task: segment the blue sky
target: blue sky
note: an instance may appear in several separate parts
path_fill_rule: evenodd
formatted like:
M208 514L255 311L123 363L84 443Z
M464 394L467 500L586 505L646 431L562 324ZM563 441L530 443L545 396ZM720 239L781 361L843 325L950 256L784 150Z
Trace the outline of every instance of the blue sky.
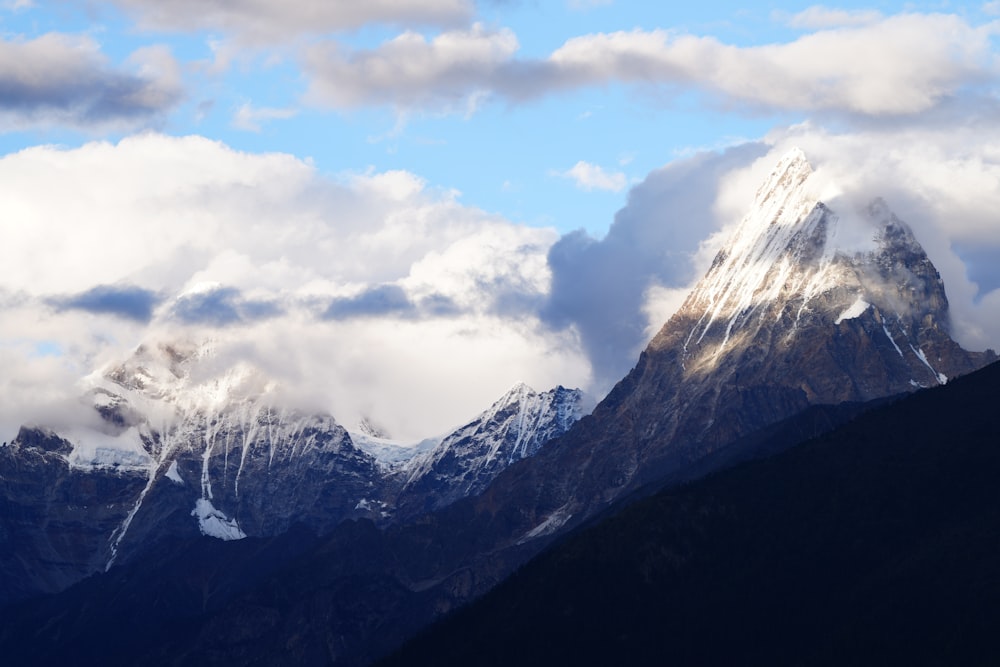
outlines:
M0 428L23 421L27 406L63 405L43 387L60 384L78 393L77 380L125 356L139 342L178 336L227 340L260 366L287 352L287 337L301 336L301 352L280 371L346 422L371 415L410 438L469 416L520 379L544 389L558 382L584 386L600 396L623 372L695 278L724 229L742 216L758 176L793 144L852 198L881 195L916 228L949 286L958 337L971 348L1000 344L1000 259L997 55L1000 2L699 3L691 7L623 0L427 0L232 2L109 0L42 2L10 0L0 8L0 203L6 241L0 253L0 354L10 371L0 394L10 397ZM415 336L423 342L418 354L406 346Z
M136 50L153 45L165 45L183 70L180 96L160 114L118 127L83 127L76 130L41 121L27 131L4 132L0 146L5 153L42 142L73 146L101 136L115 139L147 126L172 135L198 134L218 139L239 150L285 152L312 160L324 172L401 169L413 171L439 187L459 190L465 203L499 213L513 221L554 226L563 231L582 227L599 236L605 232L616 210L624 204L628 185L642 179L652 169L700 149L712 149L764 135L772 126L805 120L807 115L793 108L744 109L696 90L614 82L550 94L524 101L485 98L472 114L459 107L409 109L383 103L346 108L304 100L309 83L295 52L320 42L334 42L348 49L372 49L408 27L429 38L476 21L487 30L508 30L517 40L516 58L543 58L576 36L642 29L712 37L727 45L748 46L787 43L811 31L795 25L793 18L814 6L808 3L698 3L689 7L635 1L567 2L485 2L469 7L468 19L442 25L386 25L378 21L345 31L278 35L270 44L244 43L247 37L221 20L187 28L150 21L142 2L10 3L2 23L9 40L29 40L50 32L91 37L111 70L129 71L128 59ZM835 8L849 13L950 12L979 25L993 18L979 4L884 3L839 3ZM621 177L603 185L583 186L564 174L581 160ZM217 72L205 71L221 49L232 53L233 63Z

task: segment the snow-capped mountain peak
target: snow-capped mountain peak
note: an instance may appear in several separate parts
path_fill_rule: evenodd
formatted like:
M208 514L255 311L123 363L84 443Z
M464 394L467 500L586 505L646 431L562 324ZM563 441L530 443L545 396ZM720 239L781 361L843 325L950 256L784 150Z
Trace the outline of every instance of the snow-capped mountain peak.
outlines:
M534 455L545 443L564 433L584 414L585 396L581 390L560 387L540 393L523 383L517 383L489 408L474 419L445 437L434 447L408 461L402 469L405 481L397 504L404 512L421 511L443 506L461 497L480 493L498 473L512 463Z
M877 348L895 353L909 370L896 369L908 376L890 383L896 391L905 391L905 386L925 386L946 381L948 373L940 370L935 359L955 345L947 335L949 319L947 301L940 277L907 225L894 215L885 201L878 198L859 210L837 211L817 198L812 168L802 152L796 149L781 159L757 193L755 202L671 323L650 344L656 350L675 343L677 325L687 327L680 344L686 373L711 373L729 356L732 363L764 340L776 337L788 346L795 337L807 336L811 327L859 326L872 334ZM871 398L883 391L863 385L857 393L844 392L844 397ZM928 352L941 347L942 353Z

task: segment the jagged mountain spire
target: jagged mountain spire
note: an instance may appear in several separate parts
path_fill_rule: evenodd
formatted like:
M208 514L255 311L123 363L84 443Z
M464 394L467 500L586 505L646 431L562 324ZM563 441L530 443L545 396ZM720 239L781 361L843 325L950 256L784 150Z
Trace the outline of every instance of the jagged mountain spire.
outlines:
M681 307L652 340L635 367L596 408L591 419L582 421L552 455L566 458L551 463L547 473L561 479L560 469L577 469L575 478L553 483L568 486L535 520L542 526L553 517L581 516L636 486L720 453L748 434L796 414L812 405L867 401L937 384L979 368L997 357L992 352L976 353L963 350L948 334L948 305L941 278L907 225L897 218L885 202L877 199L859 211L837 210L817 197L818 185L805 155L797 149L781 159L757 192L753 205Z
M770 363L784 367L799 347L815 347L810 366L798 369L803 380L797 383L812 403L863 400L941 382L972 369L948 334L948 305L941 278L907 225L894 216L883 200L876 200L861 211L836 212L813 195L808 182L813 172L803 153L796 149L783 158L758 191L754 205L676 315L651 342L650 351L668 351L680 347L680 361L686 374L739 373L745 384L748 371L757 367L758 381L781 382ZM850 247L842 242L844 237L855 239ZM744 366L748 357L754 359L752 367Z

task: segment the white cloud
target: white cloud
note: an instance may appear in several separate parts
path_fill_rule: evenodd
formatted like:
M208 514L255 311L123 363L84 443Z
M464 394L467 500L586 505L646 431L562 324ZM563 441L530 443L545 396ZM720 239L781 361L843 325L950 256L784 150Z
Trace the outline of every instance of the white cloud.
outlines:
M316 103L339 107L352 107L373 104L387 104L402 109L415 108L467 113L491 89L497 69L509 62L519 46L516 36L509 30L491 31L477 23L469 29L444 32L429 40L417 33L408 31L372 50L347 52L332 44L315 46L306 53L305 66L312 80L306 98Z
M623 172L608 172L601 167L584 161L578 161L573 167L559 175L572 179L578 188L586 190L601 190L613 192L621 192L627 185L627 178Z
M286 120L294 117L299 112L293 108L255 107L248 102L243 104L237 109L232 122L233 126L239 129L254 132L260 132L264 123L271 120Z
M302 34L323 34L360 28L369 24L455 26L466 22L474 14L471 0L367 0L360 2L353 0L287 0L278 4L267 0L228 0L224 2L205 2L201 0L174 0L170 2L155 0L101 0L105 4L117 6L133 16L142 28L154 30L219 30L237 36L241 41L264 43L287 39Z
M516 59L517 39L509 30L490 31L482 27L442 33L430 40L410 31L371 50L350 52L331 45L313 47L306 59L311 102L334 107L385 105L406 109L453 112L468 111L468 101L493 94L517 102L558 91L621 82L638 85L690 88L714 95L729 103L784 110L843 112L871 116L901 115L923 113L996 75L991 39L998 31L994 24L975 26L952 14L902 14L881 19L849 15L838 19L839 27L806 34L791 42L749 47L725 44L716 39L661 30L600 33L572 38L544 59Z
M815 5L791 16L781 16L790 27L810 30L869 25L877 22L882 18L882 14L875 10L851 10L833 9L819 5Z
M570 331L555 334L539 324L536 306L550 287L546 253L557 235L551 230L521 227L457 202L454 192L434 189L409 172L345 174L336 180L319 175L311 165L285 154L245 154L200 137L173 138L149 133L114 143L91 143L77 149L38 147L0 158L0 208L9 216L0 258L4 270L0 296L0 347L21 358L0 380L0 427L13 429L27 410L15 397L34 376L46 382L57 376L62 400L71 401L73 382L100 364L124 357L138 342L155 337L212 338L287 382L307 404L324 406L349 425L364 411L403 437L422 437L445 429L485 407L519 379L542 387L589 382L589 367ZM57 357L32 360L29 352L40 344L61 350Z
M992 1L983 3L981 10L986 14L995 16L1000 15L1000 0L992 0Z
M18 39L0 40L0 88L4 91L0 101L0 118L7 127L20 129L54 124L87 129L131 128L151 124L181 101L183 90L179 66L165 46L154 46L138 49L127 58L124 68L113 68L101 51L99 44L89 37L55 33L49 33L30 40Z
M592 35L571 39L549 58L564 80L584 81L590 84L617 81L684 84L734 100L780 109L844 111L869 115L906 114L924 112L965 87L995 73L990 38L995 26L973 27L954 15L898 15L863 27L818 31L789 43L752 47L729 46L709 37L675 36L665 31L637 31Z

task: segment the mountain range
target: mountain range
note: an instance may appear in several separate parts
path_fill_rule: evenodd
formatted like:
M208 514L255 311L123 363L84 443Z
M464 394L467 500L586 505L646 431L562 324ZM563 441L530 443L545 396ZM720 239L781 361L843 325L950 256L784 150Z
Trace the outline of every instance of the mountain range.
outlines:
M279 406L273 398L275 389L256 369L241 365L200 381L204 366L214 361L211 344L141 346L128 361L92 378L86 396L100 416L99 428L81 428L62 435L43 428L27 427L0 449L0 479L4 480L0 524L6 548L0 556L0 603L60 590L89 575L133 558L163 539L202 536L223 540L279 535L297 524L322 534L345 520L367 518L379 524L400 520L482 490L504 466L534 453L550 438L566 430L582 414L583 392L560 387L540 394L520 383L484 412L446 436L407 446L360 432L351 434L327 414L311 414Z
M578 532L524 567L485 596L428 631L379 666L414 665L776 665L994 664L997 658L996 629L1000 620L1000 583L995 562L996 533L1000 520L1000 423L993 412L1000 389L1000 363L872 410L847 424L795 448L638 501L607 520Z
M101 429L65 435L28 427L0 451L3 554L0 564L5 600L26 599L5 613L0 650L52 661L75 655L106 662L111 637L119 664L366 664L390 652L423 626L489 591L534 556L643 497L830 432L894 397L943 385L997 360L994 352L968 352L951 338L948 302L940 276L911 231L881 199L856 210L837 210L817 197L816 176L801 150L781 159L758 190L753 205L686 300L648 345L629 374L585 417L581 392L559 388L540 394L518 385L470 424L407 449L378 436L377 429L349 433L332 418L283 407L276 388L255 369L238 365L206 376L201 369L216 363L210 344L160 344L141 347L127 362L94 377L88 395L101 419Z

